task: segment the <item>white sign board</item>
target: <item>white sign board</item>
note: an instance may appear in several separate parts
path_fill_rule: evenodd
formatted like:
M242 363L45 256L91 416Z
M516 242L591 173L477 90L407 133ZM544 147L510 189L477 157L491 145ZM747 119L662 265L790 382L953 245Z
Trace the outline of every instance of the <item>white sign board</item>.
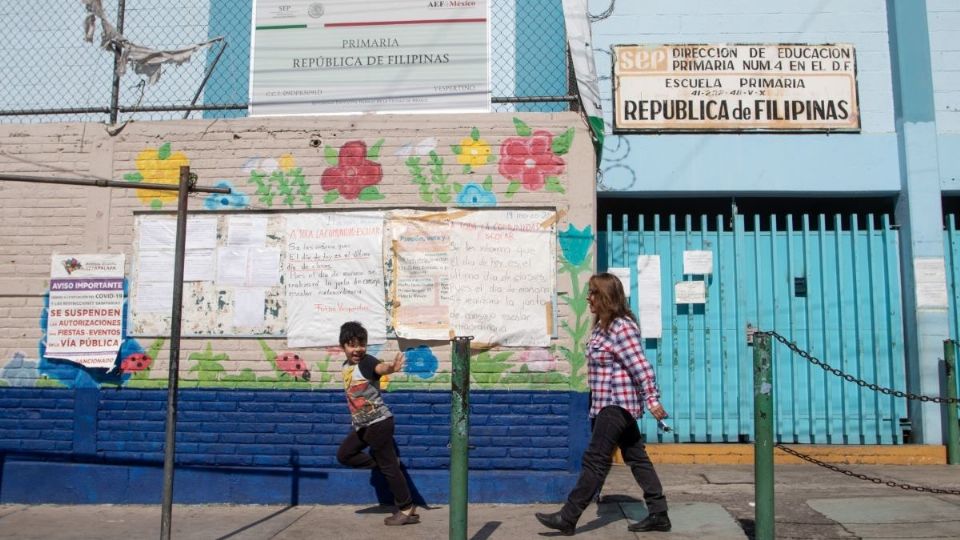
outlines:
M675 303L679 305L682 304L702 304L706 303L706 285L704 281L683 281L675 283Z
M855 49L850 44L667 44L663 45L617 45L613 47L614 63L614 131L860 131L860 120L857 92Z
M708 250L688 250L683 252L683 273L689 275L696 275L712 274L713 270L713 252Z
M253 36L251 42L250 115L338 114L376 112L472 111L485 112L490 110L488 4L486 0L373 0L362 2L354 0L255 0L253 12Z
M948 298L946 282L945 263L943 258L916 258L914 262L914 266L917 308L941 308L946 309L948 305Z
M606 271L618 278L622 285L627 298L631 297L631 279L630 268L622 267L610 268Z
M641 334L644 338L649 338L653 339L662 337L662 323L661 270L660 257L656 255L638 255L637 260L637 279L638 303Z
M65 359L90 368L111 368L115 365L122 341L124 255L95 254L79 255L54 255L52 259L47 331L44 354L46 358Z

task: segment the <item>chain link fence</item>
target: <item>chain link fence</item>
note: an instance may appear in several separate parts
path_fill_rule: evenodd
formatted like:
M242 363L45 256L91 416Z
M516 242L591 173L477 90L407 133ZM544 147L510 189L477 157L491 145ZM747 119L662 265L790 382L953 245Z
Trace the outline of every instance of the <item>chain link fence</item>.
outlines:
M202 49L181 65L163 65L160 80L148 86L145 77L130 69L116 82L114 76L115 53L101 48L99 21L93 43L84 42L85 3L81 0L36 0L32 2L2 2L0 14L6 24L0 36L0 74L5 82L0 89L0 123L64 122L69 121L104 122L130 120L237 117L247 115L252 14L252 2L232 0L102 0L104 17L130 42L157 50L176 50L223 36L223 40ZM553 0L490 0L491 88L494 111L568 111L573 103L561 3Z

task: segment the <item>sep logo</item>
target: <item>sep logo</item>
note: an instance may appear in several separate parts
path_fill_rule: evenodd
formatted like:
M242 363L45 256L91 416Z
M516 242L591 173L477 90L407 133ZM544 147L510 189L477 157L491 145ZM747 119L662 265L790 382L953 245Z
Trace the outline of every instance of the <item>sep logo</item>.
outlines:
M623 47L618 50L617 55L617 63L618 71L626 72L666 71L667 66L668 52L666 47Z

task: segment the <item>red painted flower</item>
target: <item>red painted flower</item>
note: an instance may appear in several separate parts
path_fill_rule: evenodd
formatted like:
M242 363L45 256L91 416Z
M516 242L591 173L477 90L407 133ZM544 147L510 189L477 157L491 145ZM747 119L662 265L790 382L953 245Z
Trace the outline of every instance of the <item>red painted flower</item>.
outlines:
M296 379L310 380L310 373L305 362L298 354L291 352L285 352L277 356L276 361L277 367L283 371L291 375Z
M528 137L509 137L501 143L499 168L500 174L512 181L520 181L526 189L534 191L541 189L545 184L548 177L559 175L565 171L565 163L563 159L555 154L552 148L553 136L549 131L538 130Z
M130 354L121 361L120 367L120 371L124 373L129 373L142 371L150 367L153 359L147 354L138 352Z
M337 190L339 195L347 199L357 199L364 188L377 184L382 180L382 170L381 165L367 158L367 147L363 141L351 141L344 144L339 151L338 164L324 171L321 178L321 188L325 191Z

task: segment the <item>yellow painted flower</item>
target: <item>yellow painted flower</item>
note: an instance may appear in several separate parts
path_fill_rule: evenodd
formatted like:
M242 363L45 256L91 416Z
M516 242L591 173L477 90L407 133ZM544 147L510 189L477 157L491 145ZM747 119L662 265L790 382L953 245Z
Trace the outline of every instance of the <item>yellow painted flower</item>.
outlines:
M291 154L287 153L282 155L279 159L278 165L281 171L287 172L296 167L294 158Z
M127 181L136 182L179 185L180 166L188 166L190 162L186 155L180 152L170 152L170 146L169 142L156 149L145 149L138 154L135 160L137 173L125 175ZM146 189L136 189L136 196L144 203L155 209L162 208L163 204L176 201L178 192Z
M465 138L460 141L460 151L457 156L457 159L460 164L475 167L487 164L491 155L491 148L483 139Z

